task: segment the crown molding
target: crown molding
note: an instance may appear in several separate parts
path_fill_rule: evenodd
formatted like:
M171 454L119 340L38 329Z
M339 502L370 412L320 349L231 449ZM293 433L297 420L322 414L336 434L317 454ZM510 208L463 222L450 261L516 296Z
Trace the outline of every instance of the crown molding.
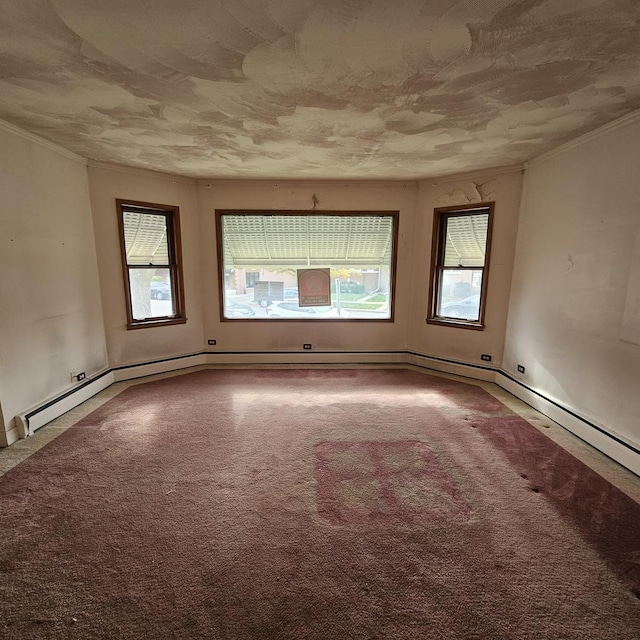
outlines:
M113 171L163 180L168 180L175 184L184 184L195 185L197 179L160 171L141 168L89 159L87 162L89 168Z
M87 159L39 136L14 125L4 120L0 120L0 129L29 141L74 161L87 165Z
M533 158L525 163L524 168L527 169L547 161L556 156L564 153L588 143L602 136L640 121L640 110L636 110L626 115L578 137Z

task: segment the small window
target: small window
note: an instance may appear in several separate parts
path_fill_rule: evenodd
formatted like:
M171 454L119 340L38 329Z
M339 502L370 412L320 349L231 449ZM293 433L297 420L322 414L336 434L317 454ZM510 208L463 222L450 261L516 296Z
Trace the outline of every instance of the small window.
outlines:
M218 211L216 213L222 321L393 321L393 306L398 218L398 212L280 211Z
M128 321L126 325L129 329L186 322L180 254L179 207L117 200Z
M483 330L493 212L493 203L480 206L438 208L434 210L434 224L432 252L431 286L430 293L428 323L449 325Z
M247 288L251 288L255 287L256 281L257 283L260 279L260 273L258 272L246 272L246 286Z

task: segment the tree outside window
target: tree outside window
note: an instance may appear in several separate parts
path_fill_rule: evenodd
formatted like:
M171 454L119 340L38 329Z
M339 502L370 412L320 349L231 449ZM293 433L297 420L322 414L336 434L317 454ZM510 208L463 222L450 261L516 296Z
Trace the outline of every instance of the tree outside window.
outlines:
M484 320L494 203L463 207L451 207L435 209L433 239L428 323L479 329L484 329Z
M117 200L127 312L127 328L136 328L185 322L183 287L180 254L179 207Z

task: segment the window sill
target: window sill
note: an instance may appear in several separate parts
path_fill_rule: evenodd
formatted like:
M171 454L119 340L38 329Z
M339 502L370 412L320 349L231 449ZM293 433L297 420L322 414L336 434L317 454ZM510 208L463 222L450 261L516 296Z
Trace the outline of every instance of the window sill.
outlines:
M181 324L185 324L188 320L185 316L180 318L163 318L137 321L127 324L127 330L139 329L144 328Z
M390 323L394 322L394 318L385 318L381 319L373 318L295 318L275 317L257 318L254 317L250 318L221 318L221 322L271 323L284 322L317 323L360 323L364 322L383 323Z
M440 318L427 318L426 320L427 324L437 325L451 327L480 331L484 330L485 326L483 323L471 321Z

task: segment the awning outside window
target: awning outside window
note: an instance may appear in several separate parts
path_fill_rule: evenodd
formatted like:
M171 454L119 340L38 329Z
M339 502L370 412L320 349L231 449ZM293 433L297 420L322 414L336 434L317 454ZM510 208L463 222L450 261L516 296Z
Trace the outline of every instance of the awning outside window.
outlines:
M222 215L225 267L245 268L254 266L258 267L315 266L319 265L373 267L389 264L391 259L393 230L393 217L388 215L274 215Z
M445 255L444 267L483 267L485 262L489 216L487 212L472 215L452 216L447 218Z
M169 262L166 219L164 215L139 213L124 211L123 218L124 234L127 265L165 265Z

